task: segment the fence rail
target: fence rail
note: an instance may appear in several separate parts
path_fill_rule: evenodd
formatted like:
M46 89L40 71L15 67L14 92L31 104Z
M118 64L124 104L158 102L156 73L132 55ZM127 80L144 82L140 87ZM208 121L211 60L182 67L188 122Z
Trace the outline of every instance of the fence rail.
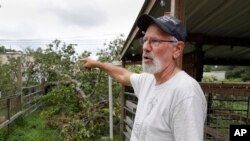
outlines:
M14 120L22 115L30 113L34 111L41 106L41 103L39 103L35 102L35 98L41 95L43 95L43 85L41 84L39 85L35 85L27 87L23 87L22 90L23 91L19 94L12 95L3 97L0 98L0 129L7 126L8 125L14 121Z

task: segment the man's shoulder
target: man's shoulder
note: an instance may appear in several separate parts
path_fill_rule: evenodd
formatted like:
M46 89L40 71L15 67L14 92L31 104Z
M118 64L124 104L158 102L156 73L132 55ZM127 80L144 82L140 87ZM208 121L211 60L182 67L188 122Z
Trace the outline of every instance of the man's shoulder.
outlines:
M189 86L194 84L198 84L198 82L192 77L184 71L181 71L179 74L179 78L178 76L177 81L180 83L178 84L183 84L183 86Z
M200 91L201 89L201 88L198 82L192 77L185 72L183 70L180 75L179 73L179 77L175 80L175 84L176 83L179 85L174 85L175 88L179 90L177 91L188 92L197 92L197 90Z
M153 79L154 77L154 75L147 73L143 73L145 72L141 73L137 74L139 73L134 73L130 76L133 77L134 77L142 79Z
M132 86L137 85L143 86L146 85L154 83L155 80L154 75L147 73L134 74L136 73L132 74L130 79L131 81Z

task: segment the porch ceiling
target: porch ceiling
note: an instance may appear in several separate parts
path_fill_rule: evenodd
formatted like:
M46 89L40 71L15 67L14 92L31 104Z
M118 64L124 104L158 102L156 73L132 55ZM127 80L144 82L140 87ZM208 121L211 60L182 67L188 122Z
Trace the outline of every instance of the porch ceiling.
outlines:
M250 65L250 4L249 0L185 0L185 24L186 24L189 36L185 50L184 54L194 51L196 45L202 45L202 50L204 53L204 64L225 64L237 65L237 63L241 62L241 65ZM142 49L139 43L139 39L142 35L135 25L134 25L130 33L122 51L122 58L128 61L140 61ZM170 11L170 0L165 0L166 3L164 7L160 5L160 0L156 0L152 5L151 10L149 4L151 3L146 0L144 5L139 15L144 13L148 13L155 16L159 16L164 14L164 12Z

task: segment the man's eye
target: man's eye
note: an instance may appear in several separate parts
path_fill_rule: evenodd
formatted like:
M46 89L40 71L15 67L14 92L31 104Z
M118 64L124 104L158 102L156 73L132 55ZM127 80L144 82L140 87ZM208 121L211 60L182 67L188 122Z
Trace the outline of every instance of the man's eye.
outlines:
M155 39L154 39L150 41L153 43L157 43L159 41Z

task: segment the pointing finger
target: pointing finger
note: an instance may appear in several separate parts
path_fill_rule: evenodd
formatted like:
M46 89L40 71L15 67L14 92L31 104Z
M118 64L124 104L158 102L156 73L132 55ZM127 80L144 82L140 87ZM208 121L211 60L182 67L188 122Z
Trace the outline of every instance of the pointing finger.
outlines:
M79 59L80 62L85 63L87 61L86 58L83 58Z

